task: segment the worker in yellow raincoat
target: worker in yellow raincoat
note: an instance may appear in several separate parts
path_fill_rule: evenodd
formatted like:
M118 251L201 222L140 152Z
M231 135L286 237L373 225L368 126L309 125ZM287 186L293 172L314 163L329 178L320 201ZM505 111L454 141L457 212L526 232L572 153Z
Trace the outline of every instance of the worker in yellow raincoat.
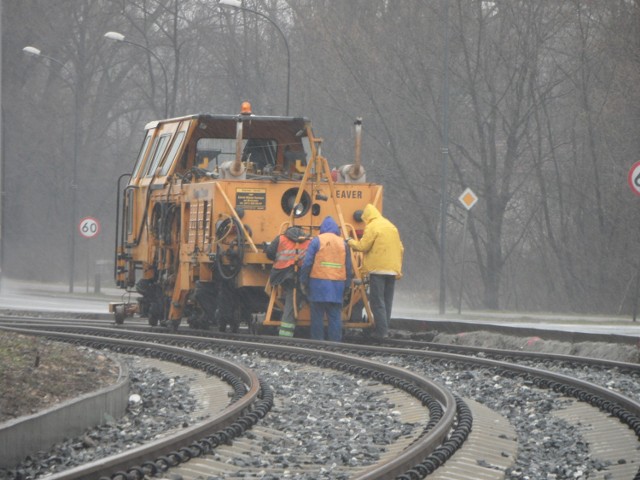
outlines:
M402 277L402 265L404 249L398 230L389 220L384 217L374 205L367 204L362 214L362 219L366 225L361 240L349 239L348 244L353 250L364 252L362 274L369 277L369 300L375 324L375 338L382 339L388 336L388 332L394 295L395 281Z

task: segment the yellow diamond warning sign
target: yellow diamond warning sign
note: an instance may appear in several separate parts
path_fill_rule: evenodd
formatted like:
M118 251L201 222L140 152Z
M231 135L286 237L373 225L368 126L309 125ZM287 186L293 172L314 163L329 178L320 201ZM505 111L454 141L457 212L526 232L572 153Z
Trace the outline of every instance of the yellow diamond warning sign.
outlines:
M470 210L475 204L478 200L478 198L473 191L469 188L468 188L460 195L459 200L467 210Z

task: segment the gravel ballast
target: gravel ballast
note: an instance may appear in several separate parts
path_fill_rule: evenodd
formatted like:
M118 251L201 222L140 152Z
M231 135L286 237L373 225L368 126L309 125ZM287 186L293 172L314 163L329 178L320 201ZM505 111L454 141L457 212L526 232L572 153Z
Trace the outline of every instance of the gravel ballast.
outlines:
M83 436L66 440L55 445L48 451L36 452L12 469L0 469L0 480L21 480L34 479L49 474L61 471L115 454L148 442L169 429L188 426L193 420L189 413L195 410L195 398L190 392L189 378L172 378L155 368L144 368L142 359L121 356L121 361L127 363L130 369L131 389L130 401L125 415L119 419L110 418L105 424L85 432Z
M345 478L340 472L341 467L375 463L388 443L420 426L399 422L394 406L371 390L369 380L358 379L342 373L321 373L307 369L304 365L264 358L256 354L235 354L213 351L214 355L248 365L274 390L276 399L274 410L261 421L261 425L283 432L283 436L245 458L235 460L245 474L262 472L264 479L275 479L268 472L301 462L310 462L318 467L314 475L294 477L300 480ZM568 400L559 393L539 389L521 378L506 378L485 367L474 368L454 362L435 362L414 357L379 357L377 361L409 369L446 386L459 396L473 399L506 417L516 430L520 447L514 466L505 472L506 479L540 480L607 478L607 463L591 456L588 444L575 427L549 413L566 405ZM59 444L49 452L40 452L11 471L0 471L0 480L34 478L123 450L152 439L166 429L189 425L197 420L189 414L195 410L195 398L190 392L188 378L171 378L156 370L141 369L136 361L129 359L133 377L132 392L141 395L142 402L131 404L126 416L103 427L88 432L82 437ZM574 367L568 364L550 363L543 368L592 382L634 398L640 398L640 375L595 368ZM533 362L524 362L532 366L541 366ZM220 480L213 476L202 480ZM359 448L353 448L355 439Z

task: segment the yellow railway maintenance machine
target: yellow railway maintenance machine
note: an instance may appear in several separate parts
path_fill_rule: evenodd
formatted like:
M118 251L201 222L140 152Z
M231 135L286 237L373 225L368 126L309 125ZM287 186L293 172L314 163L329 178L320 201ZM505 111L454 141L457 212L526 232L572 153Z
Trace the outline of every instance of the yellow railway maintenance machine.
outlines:
M235 332L241 322L246 322L252 332L262 332L278 326L283 305L278 288L271 288L268 281L272 263L264 253L264 248L290 225L301 227L309 237L317 235L324 216L331 215L340 226L344 237L360 237L365 226L360 216L366 204L370 202L382 211L382 185L368 183L360 160L361 120L355 122L355 162L331 171L328 162L321 154L322 139L314 136L309 120L302 117L254 116L246 101L239 115L194 115L152 122L145 126L145 137L132 173L119 177L118 188L115 279L118 287L136 295L136 301L110 303L110 309L119 325L136 313L147 318L150 325L179 326L183 318L195 329L217 325L222 332L228 326ZM343 309L344 328L365 328L374 326L364 285L356 280L345 298ZM309 306L299 300L298 325L304 327L310 324ZM361 280L361 254L352 252L356 279ZM128 177L128 184L123 190L120 183Z

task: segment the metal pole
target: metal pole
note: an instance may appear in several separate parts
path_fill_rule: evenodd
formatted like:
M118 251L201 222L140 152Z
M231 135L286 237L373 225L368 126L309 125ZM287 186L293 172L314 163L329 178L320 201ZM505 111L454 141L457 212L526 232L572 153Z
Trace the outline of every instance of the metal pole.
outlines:
M636 274L636 290L633 305L633 313L632 318L633 322L636 322L637 318L638 304L638 297L640 293L640 266L639 264Z
M5 269L4 255L5 239L5 214L4 216L5 208L5 146L4 107L0 103L0 292L2 291ZM0 65L2 58L2 37L0 34ZM0 18L4 18L2 1L0 3Z
M79 133L79 92L76 84L74 91L74 131L73 154L72 177L72 183L71 188L72 192L71 227L70 232L71 234L69 262L69 292L73 293L74 289L75 259L75 251L77 215L77 192L78 186L77 171L78 155Z
M104 34L104 37L108 39L121 42L143 49L157 60L163 73L165 89L164 115L165 118L169 117L169 101L168 78L166 69L160 57L151 49L143 45L126 39L124 35L118 32L111 31ZM173 110L170 114L173 115ZM152 72L150 72L151 76L152 78Z
M468 209L465 214L464 224L463 229L462 252L461 258L460 279L459 289L458 308L458 314L461 314L461 309L463 293L464 277L464 272L465 256L466 246L467 224L469 213L470 213Z
M157 60L160 66L163 73L165 86L165 97L164 116L165 118L169 117L169 104L168 77L165 66L157 54L156 54L150 49L140 44L135 43L128 40L121 40L125 43L139 47L145 50Z
M5 144L6 140L5 133L5 123L4 106L1 107L0 122L1 126L0 131L0 143L1 147L0 156L1 154L0 163L0 291L2 291L4 281L5 265L5 243L6 239L5 230L5 203L6 199L5 194L5 188L6 184L5 179L5 171L6 151Z
M448 204L447 180L448 154L449 141L448 134L449 113L448 109L449 95L448 49L449 51L449 5L448 0L441 0L444 7L444 21L445 29L444 44L443 67L442 118L442 139L443 145L441 151L441 166L442 174L440 216L440 280L439 313L443 315L446 311L446 220Z
M286 97L286 116L290 115L289 114L290 94L290 75L291 71L290 66L290 51L288 42L286 37L281 29L276 22L266 15L253 9L247 8L233 2L226 3L221 1L218 5L223 6L229 6L252 13L261 17L265 19L269 22L274 26L281 36L284 42L286 50L287 56L287 74Z
M76 71L75 79L75 83L65 80L61 74L60 76L71 89L74 95L74 130L73 153L72 178L72 183L71 187L72 193L70 220L70 228L69 277L69 292L73 294L74 288L75 254L76 221L77 213L77 168L79 136L79 99L78 76ZM38 49L32 46L27 46L22 49L27 54L45 58L59 65L71 78L75 77L62 61L50 56L44 54Z
M274 26L281 36L284 42L286 50L287 56L287 75L286 98L286 116L290 115L289 114L290 94L290 52L288 42L283 32L279 26L271 18L266 15L254 10L244 7L239 7L240 9L248 11L257 15L267 20Z

